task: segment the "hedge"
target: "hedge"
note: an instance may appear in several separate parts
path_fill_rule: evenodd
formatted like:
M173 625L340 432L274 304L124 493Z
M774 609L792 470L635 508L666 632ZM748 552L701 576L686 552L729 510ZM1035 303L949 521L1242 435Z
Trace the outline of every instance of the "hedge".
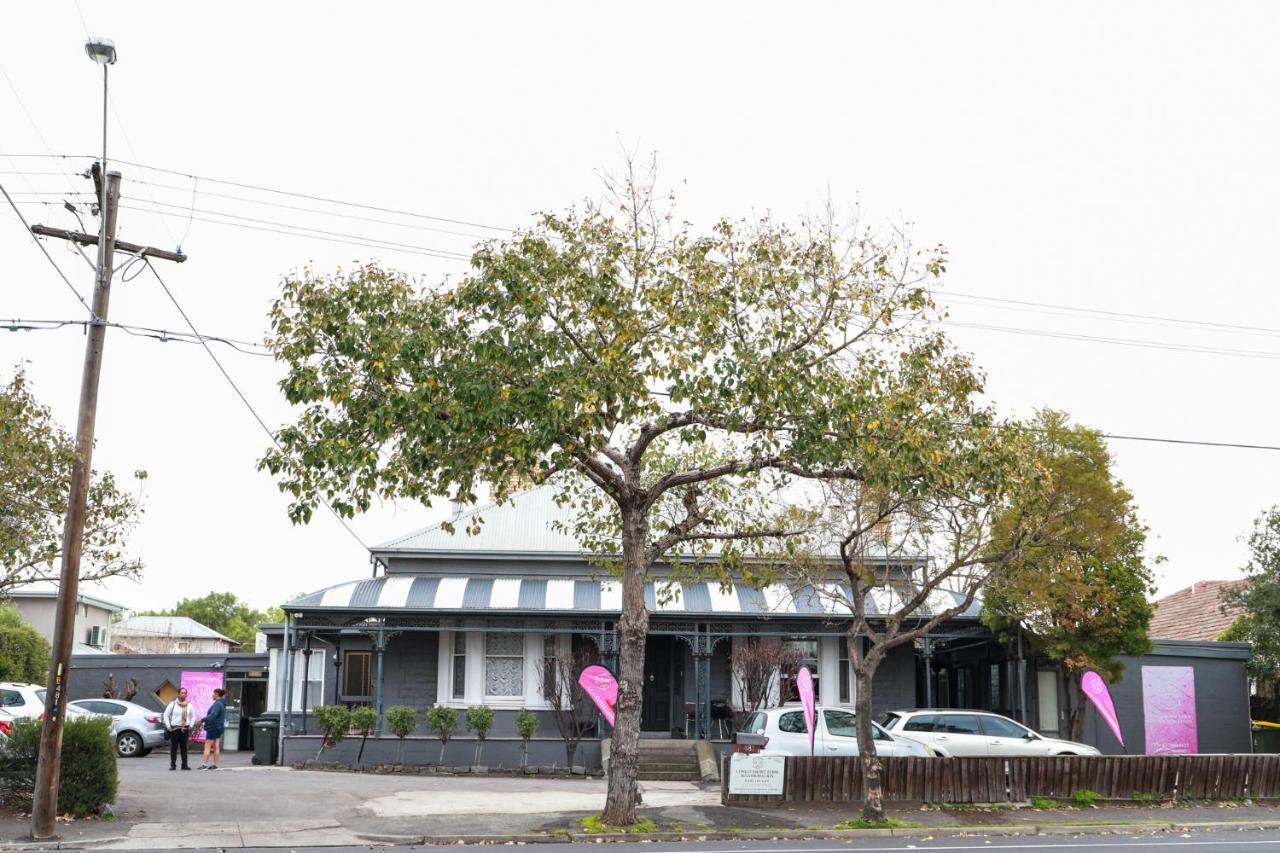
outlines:
M83 817L100 813L103 806L115 803L118 785L117 755L111 732L112 720L105 718L81 718L66 721L61 754L58 812ZM8 805L30 811L32 800L42 723L31 719L16 720L8 737L0 743L0 796Z

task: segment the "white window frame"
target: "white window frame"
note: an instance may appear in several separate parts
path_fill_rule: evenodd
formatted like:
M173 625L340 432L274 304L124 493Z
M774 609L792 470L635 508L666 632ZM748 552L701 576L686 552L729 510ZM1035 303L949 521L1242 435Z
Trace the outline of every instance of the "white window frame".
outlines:
M460 709L476 705L484 705L497 709L516 709L547 710L553 706L542 696L541 685L545 632L516 625L515 630L504 628L490 628L476 624L464 623L462 630L466 635L465 680L465 696L459 699L452 696L455 637L459 630L443 631L439 634L438 653L437 704ZM523 637L523 677L522 694L518 696L484 696L485 677L486 637L490 630L496 633L517 633ZM570 634L557 634L557 641L561 650L568 649Z
M279 648L268 649L268 678L267 713L280 713L281 686L285 677L284 668L286 661ZM313 649L307 672L307 681L319 685L318 695L321 702L307 702L308 712L318 704L323 704L323 700L326 657L327 652L323 649ZM301 712L303 691L302 679L304 656L301 650L293 652L294 660L293 665L291 699L293 712Z

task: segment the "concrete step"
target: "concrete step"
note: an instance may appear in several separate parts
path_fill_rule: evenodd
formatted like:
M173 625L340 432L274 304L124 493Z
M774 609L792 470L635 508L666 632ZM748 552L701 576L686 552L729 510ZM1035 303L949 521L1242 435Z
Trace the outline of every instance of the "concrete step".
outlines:
M697 762L651 762L642 762L639 766L639 770L651 772L699 772L700 768Z
M697 782L701 782L701 774L695 771L654 773L641 769L637 774L637 779L641 781L676 781Z

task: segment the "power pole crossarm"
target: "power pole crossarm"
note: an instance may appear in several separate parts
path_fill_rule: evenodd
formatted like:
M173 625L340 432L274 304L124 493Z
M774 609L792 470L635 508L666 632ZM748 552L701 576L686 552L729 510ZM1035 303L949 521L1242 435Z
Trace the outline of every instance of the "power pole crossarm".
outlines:
M99 239L97 235L78 232L37 224L30 227L32 233L41 236L63 239L81 245L97 245ZM187 258L184 254L166 251L152 247L139 245L117 240L113 243L116 251L134 255L159 258L179 263L184 262Z

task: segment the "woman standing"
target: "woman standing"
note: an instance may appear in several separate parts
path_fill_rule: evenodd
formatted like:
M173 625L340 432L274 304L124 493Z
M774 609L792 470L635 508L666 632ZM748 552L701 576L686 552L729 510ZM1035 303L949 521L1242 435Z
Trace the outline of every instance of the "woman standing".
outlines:
M182 761L181 770L190 770L188 762L188 740L190 733L196 722L196 714L194 706L188 699L188 691L184 688L179 690L178 697L165 708L162 718L170 743L170 770L177 770L177 757L180 751Z
M217 770L220 761L221 745L225 724L225 690L221 688L215 688L212 692L213 700L203 719L203 727L205 735L202 763L199 769ZM209 763L211 748L213 753L213 762Z

